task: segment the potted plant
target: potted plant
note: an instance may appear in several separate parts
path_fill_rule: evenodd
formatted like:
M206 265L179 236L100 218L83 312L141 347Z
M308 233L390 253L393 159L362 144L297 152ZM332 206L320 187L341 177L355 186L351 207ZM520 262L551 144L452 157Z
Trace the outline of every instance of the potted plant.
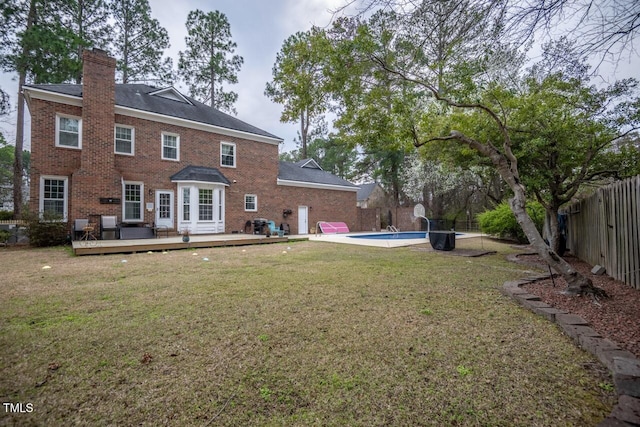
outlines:
M182 233L182 241L186 243L190 241L189 232L189 228L185 228L184 230L183 228L181 235Z

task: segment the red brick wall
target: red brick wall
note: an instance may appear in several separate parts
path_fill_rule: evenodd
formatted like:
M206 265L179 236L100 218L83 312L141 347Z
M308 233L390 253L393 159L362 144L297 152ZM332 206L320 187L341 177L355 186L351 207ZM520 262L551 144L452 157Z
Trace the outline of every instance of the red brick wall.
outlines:
M190 165L217 168L232 184L225 189L226 202L226 231L242 230L245 220L266 215L262 210L262 195L273 194L276 190L276 179L278 171L278 145L258 142L151 121L118 115L116 115L116 123L135 127L135 156L117 155L115 165L126 181L142 181L145 185L145 202L154 202L153 195L149 195L149 190L164 189L176 191L176 184L171 182L170 177L185 167ZM161 160L161 132L168 132L180 135L180 161ZM220 166L220 142L236 143L236 168ZM244 212L244 194L259 194L259 212ZM145 221L153 222L154 213L145 212Z
M422 222L413 216L413 207L378 207L376 208L357 208L357 227L356 231L381 231L381 229L386 227L389 217L390 212L393 225L401 231L421 231Z
M115 59L109 57L103 50L85 50L83 58L82 143L80 168L73 173L71 185L71 201L70 218L85 218L96 214L121 216L118 205L99 204L100 198L111 197L120 198L121 189L120 176L114 168L115 158L113 147L114 135L115 81Z
M278 226L282 222L289 223L292 234L298 234L298 206L308 206L308 223L310 228L314 227L318 221L332 221L345 222L351 231L356 228L357 195L355 191L345 191L314 189L284 186L278 186L279 190L267 199L264 211L267 215L260 215L274 220ZM282 217L284 209L290 209L293 213L286 218Z
M69 220L101 215L115 215L120 219L122 215L122 204L100 204L100 198L110 197L122 199L122 180L144 182L144 203L155 202L155 190L174 190L176 221L178 216L176 185L169 180L171 176L189 165L218 168L232 184L225 189L225 232L242 231L246 221L260 217L290 224L292 233L298 233L298 205L309 206L309 226L313 227L317 221L344 221L351 229L356 227L356 192L325 190L278 186L278 145L259 142L152 121L114 114L114 61L98 52L90 52L85 55L85 66L83 94L83 108L34 99L29 103L32 119L32 168L31 199L32 209L38 210L40 174L68 176L71 190L69 200ZM63 113L82 117L82 150L55 147L55 113ZM135 128L134 157L114 153L114 124L128 125ZM161 160L162 131L180 135L179 161ZM236 168L220 166L220 141L236 143ZM244 211L244 198L246 194L255 194L258 198L258 212ZM155 220L155 212L148 212L144 209L144 221L150 223ZM283 209L290 209L293 213L284 219Z
M380 231L381 223L381 208L357 208L357 225L355 231Z

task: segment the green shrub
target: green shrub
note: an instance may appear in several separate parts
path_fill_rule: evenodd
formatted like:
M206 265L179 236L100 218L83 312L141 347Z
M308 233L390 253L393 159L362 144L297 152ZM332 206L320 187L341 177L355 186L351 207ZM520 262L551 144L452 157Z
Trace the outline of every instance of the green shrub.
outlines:
M27 235L29 239L29 243L33 246L38 246L40 247L61 245L66 243L68 234L67 226L67 222L63 221L61 217L48 213L44 213L41 218L38 214L28 213L23 216L27 223Z
M527 243L528 240L522 229L516 220L515 216L507 202L502 202L495 209L481 213L477 217L481 231L484 233L506 239L513 239L521 243ZM539 232L542 232L545 214L544 206L537 202L528 202L526 208L529 215L534 222Z
M13 216L14 212L12 211L0 211L0 221L11 220L13 219Z
M5 230L0 230L0 243L4 243L3 244L7 243L9 238L11 235L11 233L9 231Z

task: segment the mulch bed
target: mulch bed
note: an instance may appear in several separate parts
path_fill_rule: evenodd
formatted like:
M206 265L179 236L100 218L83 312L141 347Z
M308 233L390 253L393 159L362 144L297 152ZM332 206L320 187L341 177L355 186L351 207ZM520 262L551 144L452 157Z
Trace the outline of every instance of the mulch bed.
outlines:
M608 298L604 299L596 299L591 296L568 296L561 293L566 288L566 283L560 275L554 278L555 283L550 279L534 282L521 287L533 294L540 297L542 301L558 309L564 310L581 317L590 323L593 329L606 338L610 339L640 358L640 291L622 282L605 275L595 275L591 274L592 266L572 256L565 256L564 259L568 262L579 272L592 280L594 285L606 291ZM519 260L538 265L543 269L548 269L547 265L538 255L524 254L517 256Z

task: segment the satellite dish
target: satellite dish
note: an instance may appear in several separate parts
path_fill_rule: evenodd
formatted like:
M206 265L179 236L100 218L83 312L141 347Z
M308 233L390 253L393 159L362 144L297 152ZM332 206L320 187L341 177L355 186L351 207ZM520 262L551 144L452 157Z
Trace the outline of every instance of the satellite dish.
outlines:
M420 217L424 218L426 213L425 208L422 204L418 203L414 208L413 215L416 217Z

